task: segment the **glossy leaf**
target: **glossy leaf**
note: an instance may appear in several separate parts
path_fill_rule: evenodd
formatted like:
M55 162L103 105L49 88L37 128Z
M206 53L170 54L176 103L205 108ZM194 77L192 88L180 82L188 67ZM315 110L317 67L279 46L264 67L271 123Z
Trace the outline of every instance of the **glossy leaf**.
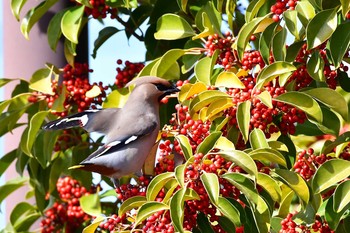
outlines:
M249 131L249 127L251 115L250 113L251 103L248 99L247 101L240 103L237 108L237 120L238 126L242 134L243 138L243 139L246 143L248 141Z
M270 212L268 206L264 200L261 196L258 196L259 200L256 210L253 212L255 221L259 232L263 233L264 232L268 232L270 224Z
M216 143L216 148L221 150L224 151L228 151L235 150L235 146L234 146L233 142L232 142L228 139L225 137L221 136Z
M186 20L179 16L174 14L164 14L158 19L157 24L157 31L154 35L154 37L158 40L172 40L184 38L196 35L194 31L190 25Z
M257 178L257 184L261 186L271 197L274 201L279 202L281 201L282 192L276 180L275 180L268 175L264 173L259 172Z
M259 18L255 18L251 21L243 26L240 31L237 37L237 48L238 56L239 60L242 60L243 56L243 54L246 48L251 36L260 23L264 18L265 17L257 17Z
M323 153L327 154L331 152L335 147L341 144L346 142L350 142L350 132L346 132L344 133L336 138L337 139L332 142L328 141L328 143L326 142L321 150L321 153Z
M215 84L216 87L237 88L245 88L244 84L242 83L235 73L227 71L224 71L220 73L216 79Z
M290 187L297 195L303 202L305 204L309 203L310 195L309 190L307 185L304 179L298 174L292 171L287 170L283 169L276 169L275 172L281 180L284 183Z
M28 0L11 0L11 9L12 13L15 17L17 20L18 22L20 19L20 14L23 7L27 1Z
M333 210L333 198L329 198L325 203L326 204L325 211L325 219L331 229L336 229L338 226L344 213L345 212L349 210L350 206L350 205L347 205L345 209L338 213Z
M184 231L183 225L184 215L184 198L186 190L186 188L181 188L174 194L170 201L170 216L173 224L177 232L183 233Z
M307 41L307 49L309 50L316 47L320 45L328 39L329 39L337 27L337 10L336 8L334 9L330 9L322 11L316 14L314 18L310 21L306 29Z
M315 15L316 15L315 10L311 3L307 1L301 1L303 2L298 2L296 9L298 13L298 17L302 23L304 27L306 27L311 19L313 19Z
M287 216L288 213L290 213L290 208L292 201L294 197L294 191L288 188L288 191L285 191L284 194L281 199L280 205L278 211L278 215L281 216Z
M334 159L332 159L327 161L318 168L312 180L312 187L314 192L316 193L320 193L325 190L334 185L340 181L350 176L350 161Z
M79 200L81 208L86 213L93 216L97 216L101 214L102 212L101 208L100 199L98 193L94 193L96 194L91 194L82 196Z
M286 52L286 57L285 61L288 62L293 62L296 58L300 50L304 44L306 42L302 41L300 41L295 43L294 43L289 46L286 51L287 53Z
M269 64L270 51L270 47L272 42L272 38L273 38L275 33L278 26L278 24L276 23L272 23L263 31L260 37L259 44L259 50L263 59L266 64Z
M211 202L212 203L215 205L218 203L219 199L219 190L220 192L218 176L216 174L212 173L203 173L200 177L200 178L203 183L205 189L208 195Z
M31 84L29 86L30 89L46 94L52 95L56 94L52 91L51 82L53 79L59 76L53 72L54 71L46 68L44 68L36 71L35 72L32 76L31 80Z
M115 34L120 31L120 30L115 27L111 26L110 26L102 29L99 33L97 38L94 42L94 46L92 56L94 58L96 58L97 51L102 45L106 41Z
M211 57L205 57L198 61L199 62L195 65L194 72L195 70L195 75L198 81L202 82L208 86L212 85L211 84L211 79L214 65L215 65L217 57L218 52L215 52L213 56Z
M185 159L187 160L191 157L193 156L192 148L190 144L189 139L184 135L178 135L176 136L175 137L177 141L178 141L182 151Z
M113 91L109 94L108 95L102 105L103 108L119 108L123 107L129 96L130 92L131 91L127 88L120 88L122 89L117 89Z
M190 162L188 161L184 164L178 165L175 169L174 171L175 175L175 177L179 185L183 188L185 185L185 173L186 165Z
M10 217L10 221L14 228L18 232L29 231L30 228L34 222L38 220L41 215L36 208L32 205L26 202L19 202L14 208L11 213Z
M350 1L348 0L340 0L341 5L342 9L342 12L343 18L346 18L346 16L350 9Z
M337 68L339 67L350 45L350 22L345 22L347 23L340 24L336 29L331 37L329 41L329 49L334 66Z
M28 177L19 177L17 178L16 178L9 180L2 185L0 187L0 203L2 203L9 194L10 196L10 194L24 185L28 182Z
M244 175L239 173L227 173L222 176L222 177L228 181L242 192L251 203L252 205L253 203L252 207L255 207L258 203L258 193L253 182Z
M169 209L169 206L163 203L154 201L150 201L145 203L139 208L139 209L137 213L135 223L135 227L141 223L144 220L155 213L162 210L166 210Z
M338 185L334 193L333 198L333 207L334 211L338 213L342 211L345 207L349 205L350 201L350 180L346 180Z
M217 153L226 160L233 162L236 165L240 167L252 177L257 177L258 173L256 165L253 159L246 153L242 151L236 150L232 151L228 151L222 152Z
M246 10L245 16L245 20L247 24L248 23L254 19L254 18L257 14L261 8L266 2L266 0L254 0L250 2Z
M260 129L258 128L254 128L250 134L249 141L251 146L253 150L255 149L264 148L268 148L269 146L266 139L264 132Z
M94 98L101 94L102 93L100 87L96 86L98 85L93 85L93 87L85 93L85 96L89 98Z
M196 82L195 84L191 84L189 83L182 86L180 91L178 95L178 98L180 102L187 100L193 96L202 92L206 91L207 89L206 85L201 82Z
M205 155L211 151L214 147L216 143L221 136L222 134L222 132L218 131L220 132L214 132L212 133L208 136L197 146L197 149L196 153L203 153L201 154Z
M229 201L225 198L220 196L218 198L217 207L223 214L223 216L227 217L235 226L239 226L241 225L240 218L240 214L236 207Z
M225 98L221 98L223 99L218 99L218 100L211 103L208 107L206 115L205 120L212 120L213 116L215 120L215 118L217 115L218 114L223 113L223 111L235 105L232 101L231 99Z
M122 216L127 212L135 208L137 208L141 206L142 205L147 202L147 201L146 197L142 196L134 196L127 199L123 202L118 210L118 216Z
M284 61L286 56L286 48L287 30L284 28L281 29L283 30L278 31L274 36L272 40L272 53L275 61Z
M154 179L152 179L147 188L146 197L148 201L152 201L155 200L159 192L164 186L168 180L174 177L174 173L172 172L168 172L157 175Z
M7 169L17 157L17 149L16 149L4 155L0 158L0 177Z
M211 21L207 13L204 11L205 12L201 12L202 24L202 25L204 29L197 35L193 37L192 36L192 40L194 40L204 38L209 36L210 35L215 34L215 30L214 26Z
M289 76L293 73L292 72L296 70L295 66L289 63L281 61L277 62L271 63L273 64L267 66L263 69L261 71L258 75L257 77L257 81L256 88L260 89L268 83L273 80L277 77L283 75Z
M317 122L322 122L323 118L321 109L318 103L310 96L304 93L300 92L291 91L283 94L274 99L276 100L285 103L286 103L300 109L306 113L310 120L313 120Z
M227 98L231 99L231 97L226 93L220 91L214 90L209 90L200 93L194 98L191 100L189 107L191 116L192 115L198 111L202 109L210 104L215 101L222 98Z
M285 19L286 23L286 25L289 31L295 38L298 42L300 39L300 37L298 28L297 11L295 10L288 10L283 13L283 18Z
M61 29L64 36L70 41L76 44L78 43L78 39L83 23L83 18L84 10L85 6L81 5L83 6L77 6L70 9L63 15L61 22Z
M25 16L22 20L21 25L21 31L25 38L29 40L29 32L30 32L32 28L52 6L58 2L58 0L47 0L43 1L35 7L29 10ZM20 3L17 5L22 5L22 7L24 3ZM20 9L20 7L16 9Z
M265 105L269 108L273 108L272 102L272 98L270 93L268 91L265 91L261 92L261 93L257 95L257 98Z
M166 74L173 69L174 69L174 65L177 65L178 67L177 61L181 56L185 54L185 51L181 49L173 49L168 51L156 62L156 63L152 68L151 72L150 73L151 75L159 77L164 77L164 79L168 79L168 77Z
M105 219L105 217L101 216L97 216L90 225L89 225L83 229L82 233L95 233L96 229L99 227L100 223L102 223Z
M324 61L320 54L319 55L319 51L314 51L311 55L311 56L306 65L308 74L316 81L321 82L325 82L326 80L326 78L324 74L324 65L325 67Z
M15 80L17 79L12 79L0 78L0 88L10 82Z
M259 148L261 149L256 149L248 153L254 160L262 161L260 162L268 161L272 163L276 163L283 166L283 167L287 167L287 164L285 159L283 155L278 151L273 149L267 148Z
M208 219L208 216L204 214L201 212L199 212L197 216L197 220L198 228L197 233L215 233L215 231L213 229L211 224ZM193 233L195 233L197 232L193 230Z
M47 30L47 35L48 41L50 48L54 51L56 51L57 45L60 39L62 34L61 25L62 18L68 9L65 9L55 14L50 21Z

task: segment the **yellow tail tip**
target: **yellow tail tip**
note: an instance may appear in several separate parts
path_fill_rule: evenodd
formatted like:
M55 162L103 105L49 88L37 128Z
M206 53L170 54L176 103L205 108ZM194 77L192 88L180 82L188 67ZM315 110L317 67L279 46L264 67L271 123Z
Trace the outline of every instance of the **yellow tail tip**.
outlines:
M85 166L83 165L74 165L76 166L72 166L68 168L69 170L82 168Z

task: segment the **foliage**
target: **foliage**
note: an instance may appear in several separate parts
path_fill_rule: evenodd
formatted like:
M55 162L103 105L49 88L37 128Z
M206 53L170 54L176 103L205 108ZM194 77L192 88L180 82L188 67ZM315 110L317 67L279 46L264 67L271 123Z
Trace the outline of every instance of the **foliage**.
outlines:
M25 126L18 148L0 158L0 174L4 174L10 164L15 163L19 177L0 186L0 202L4 201L8 195L23 185L28 185L32 188L26 197L35 197L35 204L20 202L11 214L10 222L3 231L19 232L28 231L33 223L43 215L42 232L53 232L59 229L66 231L100 232L111 231L126 232L142 230L146 232L272 232L346 232L349 226L350 188L350 151L348 126L349 86L348 68L350 35L349 1L252 0L245 9L237 1L191 1L75 0L72 5L55 14L48 26L47 33L49 46L55 51L60 40L64 39L64 52L68 65L62 68L49 64L35 72L29 81L0 79L0 88L10 82L18 82L11 98L0 103L0 130L1 136L20 126ZM94 140L80 129L67 130L58 132L44 132L39 128L43 123L68 114L102 105L106 107L121 107L130 91L122 87L134 76L152 75L175 80L181 89L175 106L173 99L162 99L161 117L166 124L161 133L156 162L153 150L145 168L147 176L123 180L122 185L114 190L110 188L110 182L102 177L102 189L96 183L91 190L92 178L90 173L68 168L77 164L100 145L100 139ZM85 40L79 35L89 20L98 20L109 17L120 22L123 28L107 27L99 31L92 57L98 56L98 49L116 33L125 32L126 38L134 37L145 43L147 64L126 62L109 86L98 83L90 84L88 78L89 66L74 61L79 41ZM20 23L23 35L28 38L32 28L58 0L43 0L20 19L21 11L27 0L11 0L12 13ZM26 124L17 122L23 115L27 120ZM29 178L22 177L25 170L29 172ZM68 222L75 217L79 222Z

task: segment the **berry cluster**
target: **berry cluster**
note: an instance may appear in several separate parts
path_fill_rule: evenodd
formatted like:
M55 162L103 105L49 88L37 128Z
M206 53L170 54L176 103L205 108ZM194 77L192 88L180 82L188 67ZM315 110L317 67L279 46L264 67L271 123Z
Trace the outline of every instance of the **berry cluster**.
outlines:
M303 225L301 224L297 224L293 219L294 215L296 214L289 213L286 218L281 221L281 223L282 229L278 232L281 233L295 233L299 232L308 233L314 232L327 233L334 233L334 231L330 229L326 221L322 220L321 216L316 215L315 222L310 226Z
M99 226L100 229L103 230L107 230L111 232L115 232L116 228L119 228L125 220L126 219L126 215L121 216L121 217L116 214L114 214L109 217L108 218L105 222L102 222Z
M245 70L251 70L257 65L259 65L262 69L265 65L265 64L261 55L259 51L254 51L248 51L244 52L244 54L242 60L242 68Z
M314 154L314 150L311 148L307 149L309 150L304 150L298 153L296 160L296 161L293 167L295 171L296 172L300 174L304 179L308 181L312 178L316 171L319 166L331 158L323 154L317 156Z
M118 10L117 8L113 8L107 5L105 1L106 0L90 0L88 1L91 6L91 8L89 7L85 7L84 9L85 13L87 16L91 16L95 19L103 19L107 17L107 14L110 14L110 18L112 19L116 18L117 14L118 14ZM80 1L72 0L71 1L77 3L75 4L80 5L82 4L78 2Z
M82 138L80 133L80 129L65 129L67 130L63 130L62 134L58 136L54 149L54 151L64 151L73 146L75 146L82 142Z
M150 181L150 178L149 178L145 176L141 176L140 178L139 176L139 183L134 185L135 184L124 184L119 187L118 186L115 190L117 195L117 197L120 201L124 201L131 197L136 196L145 196L146 194L145 192Z
M124 67L119 67L115 70L117 70L116 81L115 79L115 84L118 88L122 88L123 87L130 81L143 69L144 65L144 64L140 62L138 63L133 63L129 61L125 61L124 63ZM122 63L123 63L121 59L118 59L117 62L118 65L122 65Z
M91 219L91 217L84 212L80 206L79 198L85 195L97 192L95 187L88 192L85 187L81 186L78 181L71 178L67 176L63 178L59 178L56 185L60 200L56 201L51 208L45 211L45 215L41 223L41 232L44 233L62 232L62 229L65 229L65 233L74 232L82 227L83 223Z
M223 66L225 70L229 70L236 62L236 59L232 49L232 45L235 40L235 39L230 32L225 33L225 38L220 38L218 34L210 35L207 40L205 44L206 52L209 57L213 56L215 50L219 50L221 52L220 53L216 62L218 64Z
M74 67L68 64L64 67L63 72L63 78L62 82L57 82L56 80L52 80L52 89L55 94L53 95L38 93L34 93L28 100L32 102L36 102L40 98L45 98L47 104L50 109L54 107L55 101L59 101L63 103L64 111L53 111L53 113L59 116L63 117L67 115L69 111L76 112L76 111L81 112L90 108L90 107L95 108L94 104L100 105L105 97L106 95L105 90L109 89L107 86L103 86L102 82L90 84L88 77L89 72L93 72L86 63L75 63ZM97 86L100 90L100 94L95 97L87 97L85 94L95 86ZM57 100L62 96L60 95L64 95L64 100Z
M143 229L142 227L143 232L150 232L154 233L158 232L167 233L173 233L176 231L175 230L170 217L170 211L166 211L162 210L155 213L146 219L144 222Z
M275 4L271 6L270 11L271 12L274 14L272 18L275 22L278 22L280 19L280 15L285 11L289 9L292 10L294 9L296 5L298 0L276 0L276 2Z

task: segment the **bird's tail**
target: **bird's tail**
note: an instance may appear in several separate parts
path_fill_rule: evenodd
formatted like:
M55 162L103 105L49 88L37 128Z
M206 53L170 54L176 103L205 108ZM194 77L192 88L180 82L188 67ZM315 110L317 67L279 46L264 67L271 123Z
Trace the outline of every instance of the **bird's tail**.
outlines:
M53 130L66 129L76 127L84 127L88 120L88 113L86 112L82 112L73 115L58 119L50 122L46 124L42 127L45 130Z

